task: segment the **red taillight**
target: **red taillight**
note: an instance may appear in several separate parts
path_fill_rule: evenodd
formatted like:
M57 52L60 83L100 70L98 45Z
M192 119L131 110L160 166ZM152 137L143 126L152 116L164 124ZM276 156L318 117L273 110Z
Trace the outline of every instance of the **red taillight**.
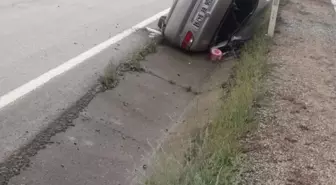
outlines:
M192 45L194 37L193 39L193 33L190 31L188 31L182 43L182 45L181 45L183 49L187 49Z

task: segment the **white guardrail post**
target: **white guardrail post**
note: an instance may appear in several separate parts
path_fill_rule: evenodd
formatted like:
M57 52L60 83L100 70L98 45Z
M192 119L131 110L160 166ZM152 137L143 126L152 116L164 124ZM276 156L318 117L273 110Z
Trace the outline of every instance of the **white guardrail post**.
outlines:
M280 0L273 0L272 5L271 13L270 18L268 30L268 36L273 37L276 24L277 15L278 13L279 4Z

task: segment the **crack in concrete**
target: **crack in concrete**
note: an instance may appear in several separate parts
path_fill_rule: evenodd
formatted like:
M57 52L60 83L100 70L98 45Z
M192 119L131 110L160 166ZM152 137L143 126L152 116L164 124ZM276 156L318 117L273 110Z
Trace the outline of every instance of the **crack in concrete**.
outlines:
M193 90L191 86L185 86L177 83L177 82L170 80L167 79L161 76L154 73L154 72L147 69L146 68L144 72L143 70L143 72L155 77L156 77L165 81L171 84L184 89L188 92L195 94L193 95L198 95L203 93L204 92L195 91L194 88Z
M121 138L125 140L128 139L129 139L137 143L138 144L148 145L146 144L148 143L145 143L141 141L140 141L133 137L124 133L123 131L113 128L110 129L114 132L112 133L114 133L118 134ZM97 121L95 122L100 122L104 124L108 124L112 123L115 124L114 122L108 121L104 119L93 119Z

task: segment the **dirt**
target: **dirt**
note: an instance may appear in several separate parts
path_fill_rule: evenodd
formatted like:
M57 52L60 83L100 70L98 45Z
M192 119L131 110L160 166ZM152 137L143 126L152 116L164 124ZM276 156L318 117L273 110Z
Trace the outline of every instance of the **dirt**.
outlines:
M282 184L291 185L324 185L336 183L336 87L336 69L335 65L336 51L336 36L335 13L330 0L282 0L279 15L274 43L270 50L269 57L269 63L274 67L265 83L267 91L265 98L260 104L259 113L261 122L257 132L249 136L244 143L250 163L242 178L245 184L278 185Z

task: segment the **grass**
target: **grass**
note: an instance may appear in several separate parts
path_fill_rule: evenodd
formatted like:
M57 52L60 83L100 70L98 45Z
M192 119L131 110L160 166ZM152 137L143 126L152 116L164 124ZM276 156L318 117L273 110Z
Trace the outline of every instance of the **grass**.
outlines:
M147 55L158 52L157 51L157 44L155 41L151 41L150 43L146 45L138 51L133 54L127 61L120 64L117 69L118 72L127 72L131 71L136 72L143 72L146 70L141 66L140 61L141 61L145 60Z
M116 70L113 64L108 64L104 71L104 75L100 76L100 78L98 80L105 89L111 89L118 85L119 81L118 76L116 72Z
M119 82L119 78L118 77L123 75L123 73L128 72L144 72L145 69L142 66L140 62L146 59L146 56L150 54L155 53L157 50L157 45L156 41L153 40L147 44L140 49L136 52L132 54L130 58L126 61L125 62L121 62L117 67L111 62L105 69L104 73L99 79L99 81L105 89L111 89L115 87L118 83Z
M222 101L222 105L215 120L200 132L185 148L189 148L188 149L183 160L180 160L171 155L164 155L164 159L160 159L151 176L145 182L146 185L214 185L239 184L239 177L242 161L242 147L239 139L258 124L254 120L254 110L253 106L260 92L263 78L268 69L266 61L267 60L268 40L265 36L266 29L264 25L254 39L245 45L242 50L240 57L235 65L233 77L229 83L225 85L227 91Z

